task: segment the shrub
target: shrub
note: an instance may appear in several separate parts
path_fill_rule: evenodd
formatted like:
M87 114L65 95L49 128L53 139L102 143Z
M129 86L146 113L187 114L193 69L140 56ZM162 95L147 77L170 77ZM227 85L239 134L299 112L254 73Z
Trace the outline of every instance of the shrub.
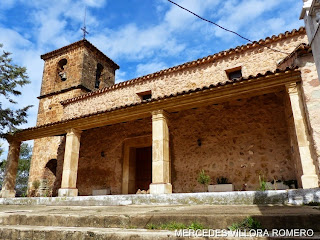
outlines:
M209 184L211 180L210 176L206 174L204 170L202 169L199 174L197 180L200 184L207 185Z
M233 223L232 225L227 228L232 231L241 230L259 229L261 229L261 224L260 222L256 220L251 217L247 217L242 221L237 223Z
M269 190L268 185L267 187L267 182L265 180L263 175L262 178L260 174L259 177L259 186L258 190L260 191L264 191Z
M38 180L36 180L32 182L32 185L35 190L38 190L40 186L40 181Z

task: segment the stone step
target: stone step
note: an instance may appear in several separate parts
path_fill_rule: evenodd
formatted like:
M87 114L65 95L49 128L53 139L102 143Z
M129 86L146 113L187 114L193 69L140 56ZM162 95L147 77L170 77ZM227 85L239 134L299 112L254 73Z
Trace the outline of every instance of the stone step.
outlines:
M243 214L242 215L226 216L221 215L211 216L194 215L190 216L180 216L156 215L152 216L148 215L132 216L128 216L124 215L120 216L79 216L53 215L49 216L37 215L30 216L22 215L12 215L8 217L0 217L0 225L21 225L44 226L85 227L108 228L124 228L128 227L141 228L146 228L148 224L159 224L173 222L181 223L188 225L193 222L201 223L202 225L207 226L211 229L225 229L233 223L241 221L249 215ZM304 216L298 215L282 216L270 216L254 215L252 217L260 222L264 228L269 230L278 228L285 229L312 229L315 231L320 231L320 216L312 215Z
M176 237L174 232L168 231L155 231L140 229L132 229L134 230L127 229L105 228L91 228L87 227L85 228L69 227L29 226L24 226L12 225L10 226L0 226L0 239L2 240L14 239L51 240L63 239L68 240L80 240L84 239L87 240L91 239L94 240L106 239L119 240L124 240L128 239L132 240L167 239L185 239L181 237ZM195 239L203 239L201 238L192 238Z
M50 227L28 226L0 226L0 239L21 239L44 240L42 239L50 240L65 239L72 240L91 239L98 240L102 239L123 240L129 239L132 240L166 239L175 240L185 239L185 237L177 237L174 231L158 231L139 229L125 229L109 228L105 229L97 228L87 228L65 227ZM200 237L193 237L188 239L200 240L201 239L207 239ZM223 238L226 239L238 239L233 237ZM245 240L248 239L253 239L251 238L240 238ZM268 238L257 238L255 239L266 239ZM209 238L212 239L221 239L217 237L218 238Z
M202 235L197 235L193 237L186 235L184 236L174 231L160 230L131 229L109 228L96 228L84 227L86 228L73 227L31 226L12 225L8 226L0 226L0 240L16 239L41 240L84 240L101 240L105 239L112 240L160 240L164 239L177 240L187 239L196 240L203 240L208 239L206 236L200 237ZM231 240L239 239L244 240L248 240L287 239L320 239L320 233L318 232L311 237L271 237L273 232L269 232L269 237L265 235L261 235L257 237L240 235L234 235L238 233L228 231L223 233L217 232L211 234L209 239L216 240L220 239Z
M261 222L263 229L311 229L315 232L320 232L320 212L319 207L303 206L214 206L210 205L198 206L189 206L184 205L180 206L133 206L91 207L64 207L42 206L0 206L0 226L9 225L71 227L79 227L83 228L87 227L102 228L146 228L148 224L159 224L173 222L181 223L188 225L193 222L197 222L210 229L225 229L233 223L238 222L249 216L251 216Z

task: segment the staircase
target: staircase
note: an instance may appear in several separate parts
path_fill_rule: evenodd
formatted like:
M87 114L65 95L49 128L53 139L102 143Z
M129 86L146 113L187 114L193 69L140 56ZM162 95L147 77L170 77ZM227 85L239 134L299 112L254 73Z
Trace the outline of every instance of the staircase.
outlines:
M320 207L316 206L292 206L276 205L272 206L246 205L237 206L233 205L169 205L163 206L142 205L120 206L55 206L33 205L0 205L0 239L44 239L48 240L67 239L180 239L186 239L185 237L175 236L175 231L161 230L147 230L148 226L172 222L183 223L187 225L193 222L197 222L210 229L225 229L233 223L241 221L247 216L251 216L262 224L262 229L312 229L314 232L320 232ZM240 239L269 239L271 238L242 238ZM320 239L319 233L313 239ZM229 237L223 239L239 239L237 238ZM199 237L200 238L187 238L189 239L207 239ZM222 239L219 237L211 239Z

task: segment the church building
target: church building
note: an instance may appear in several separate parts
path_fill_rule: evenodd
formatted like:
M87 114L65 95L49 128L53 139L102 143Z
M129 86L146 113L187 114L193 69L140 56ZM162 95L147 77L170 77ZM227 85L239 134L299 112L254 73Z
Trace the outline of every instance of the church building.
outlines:
M150 194L188 193L203 191L203 187L196 179L202 170L211 177L211 184L216 184L218 179L223 178L234 185L234 190L258 190L259 180L296 182L296 188L319 188L320 138L320 84L311 48L309 47L305 29L301 28L208 56L141 77L115 84L115 75L119 66L86 39L71 44L43 55L44 66L37 122L36 126L8 135L9 148L7 169L2 191L2 197L15 197L15 179L17 172L20 145L22 141L34 140L34 145L29 178L29 196L34 196L38 187L42 196L86 196L98 194L134 194L139 190L149 190Z

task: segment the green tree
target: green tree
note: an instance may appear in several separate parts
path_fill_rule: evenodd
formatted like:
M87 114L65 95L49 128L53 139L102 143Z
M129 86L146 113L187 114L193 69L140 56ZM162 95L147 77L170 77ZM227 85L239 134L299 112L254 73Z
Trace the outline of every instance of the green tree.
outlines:
M0 106L0 137L4 137L5 132L13 132L18 128L16 127L22 124L22 123L26 123L27 111L31 106L27 106L20 109L13 110L12 108L6 107L3 106L3 99L11 103L16 104L12 97L13 96L17 96L22 94L18 89L19 85L21 87L29 83L27 74L26 73L26 68L18 66L12 63L12 59L10 57L11 53L4 51L0 54L0 95L1 99ZM0 43L0 49L4 46Z
M16 188L15 188L17 196L21 196L26 194L28 185L28 181L30 165L32 154L32 147L30 146L26 143L22 143L20 148L20 152L16 182ZM0 182L1 188L4 178L5 172L6 160L3 160L0 164Z
M4 150L3 151L2 144L0 142L0 157L2 155Z

